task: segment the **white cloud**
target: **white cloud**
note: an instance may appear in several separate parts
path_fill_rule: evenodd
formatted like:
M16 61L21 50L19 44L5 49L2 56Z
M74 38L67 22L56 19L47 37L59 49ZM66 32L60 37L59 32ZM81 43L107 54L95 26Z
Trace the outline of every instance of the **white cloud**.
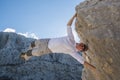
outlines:
M19 34L29 38L39 39L38 36L37 37L35 33L31 33L27 32L25 33L17 33Z
M19 33L15 31L17 30L10 28L6 28L6 29L2 31L4 32L16 32L16 33L24 36L30 38L39 39L37 35L34 33L27 32L23 33Z
M2 32L16 32L16 30L11 28L7 28Z
M18 34L22 35L29 38L39 39L39 37L34 33L27 32L23 33L20 33L19 31L19 33L15 31L17 30L10 28L5 28L7 29L3 30L3 32L16 32ZM74 36L76 42L80 42L80 40L75 30L73 28L73 32Z

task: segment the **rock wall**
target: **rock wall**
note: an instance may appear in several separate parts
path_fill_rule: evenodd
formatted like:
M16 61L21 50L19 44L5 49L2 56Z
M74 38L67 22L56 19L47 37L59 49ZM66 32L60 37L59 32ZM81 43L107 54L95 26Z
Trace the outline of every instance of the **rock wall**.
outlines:
M77 17L76 24L76 30L78 34L82 41L86 43L89 47L89 49L87 52L87 54L89 58L90 59L86 61L88 61L95 66L96 66L97 70L98 71L94 72L85 68L82 75L82 80L120 80L120 75L119 77L120 71L120 0L87 0L83 2L76 6Z
M10 33L0 32L0 80L81 80L81 78L82 70L83 66L73 58L71 56L60 53L54 54L45 55L38 57L32 57L30 60L26 61L22 60L20 57L21 52L23 52L27 50L30 44L34 39L26 38L25 37L14 33Z

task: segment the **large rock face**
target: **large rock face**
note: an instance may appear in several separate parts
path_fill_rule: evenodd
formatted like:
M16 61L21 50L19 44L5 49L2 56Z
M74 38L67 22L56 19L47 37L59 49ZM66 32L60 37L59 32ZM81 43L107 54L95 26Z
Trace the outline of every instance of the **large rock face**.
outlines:
M85 69L83 72L82 76L83 80L120 80L120 0L87 0L76 6L77 15L78 14L76 22L76 30L78 34L81 38L81 40L87 44L88 44L89 48L88 52L87 50L87 54L89 57L89 62L95 66L96 66L97 70L96 72L92 72L91 70Z
M6 33L0 32L0 80L81 80L81 75L83 66L73 58L71 56L67 55L60 53L62 54L53 54L45 55L38 57L32 57L30 60L26 61L22 60L19 56L20 56L21 52L23 52L27 50L30 44L30 42L34 40L35 39L26 38L20 35L13 33Z

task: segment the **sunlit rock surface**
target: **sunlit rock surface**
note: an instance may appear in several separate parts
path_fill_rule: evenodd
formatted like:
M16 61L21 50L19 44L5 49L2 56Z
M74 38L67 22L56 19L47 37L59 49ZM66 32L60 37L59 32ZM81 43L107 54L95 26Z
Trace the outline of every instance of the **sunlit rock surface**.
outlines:
M84 80L120 80L120 0L87 0L83 2L76 6L77 17L76 24L76 30L78 34L82 41L86 43L89 47L89 49L87 52L87 54L89 58L89 62L95 66L96 66L97 70L96 72L92 72L91 70L86 69L83 71L82 78Z

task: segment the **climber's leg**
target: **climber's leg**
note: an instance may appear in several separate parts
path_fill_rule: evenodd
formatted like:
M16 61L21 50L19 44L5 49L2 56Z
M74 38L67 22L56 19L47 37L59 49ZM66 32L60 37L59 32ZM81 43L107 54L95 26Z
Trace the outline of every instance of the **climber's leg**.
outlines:
M45 54L49 54L53 52L48 48L48 45L49 39L41 39L36 41L35 42L35 47L30 50L28 50L28 51L21 54L21 57L25 59L26 60L27 60L31 57L34 56L40 56Z
M39 46L34 48L32 51L32 55L35 56L40 56L46 54L52 53L52 52L48 47L48 45L49 39L40 39L39 42L36 42L40 45Z

